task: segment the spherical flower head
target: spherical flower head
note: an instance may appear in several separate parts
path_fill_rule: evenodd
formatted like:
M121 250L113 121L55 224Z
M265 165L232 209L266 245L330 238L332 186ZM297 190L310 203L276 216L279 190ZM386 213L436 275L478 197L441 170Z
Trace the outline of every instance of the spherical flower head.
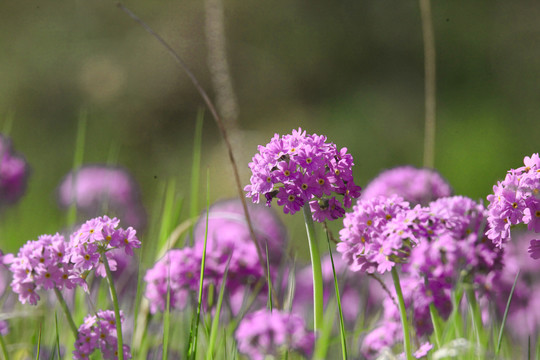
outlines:
M67 260L74 265L74 271L80 273L95 270L97 275L104 277L106 276L105 268L101 258L103 254L106 256L112 271L116 271L116 263L111 251L115 249L122 249L127 256L133 256L133 248L141 248L141 244L136 235L136 231L130 227L126 230L118 227L120 221L116 218L110 218L107 216L100 217L91 219L86 222L71 235L69 245L67 251ZM82 281L76 276L78 283Z
M359 197L361 188L354 183L352 173L353 159L345 147L338 151L335 144L326 142L326 136L310 135L298 128L290 134L282 136L276 134L267 145L258 147L259 152L254 156L249 166L252 172L251 183L245 187L246 196L252 198L253 202L258 203L262 197L270 207L273 198L277 198L278 205L283 207L284 214L293 214L300 210L306 203L310 203L310 207L317 213L313 216L315 221L334 220L343 216L345 212L342 207L350 207L352 200Z
M488 217L489 229L486 234L497 246L502 247L504 243L511 240L511 227L520 224L526 224L529 231L540 232L540 158L537 152L530 157L526 156L524 159L524 166L514 169L510 169L502 183L500 180L493 188L493 193L487 196L489 202L488 209ZM536 251L530 251L532 255L536 255Z
M376 272L383 273L390 270L396 263L405 262L411 247L415 245L415 238L419 231L416 217L423 214L412 212L408 202L397 196L388 197L378 196L380 197L359 201L353 208L353 212L346 214L343 222L344 227L340 232L341 241L337 246L337 251L341 253L343 258L348 264L351 270L372 273ZM411 219L409 214L413 215Z
M363 192L362 197L364 199L374 198L380 195L387 196L397 195L414 205L419 204L426 205L430 202L439 198L451 196L452 190L447 181L435 170L426 168L416 168L412 166L402 166L386 170L381 173L367 185Z
M0 134L0 206L15 204L23 195L26 189L29 172L29 167L24 158L13 151L11 140Z
M17 255L10 260L10 270L14 276L11 285L14 292L18 294L20 302L24 304L28 302L35 306L40 298L37 292L41 289L49 290L55 288L61 291L64 287L71 288L75 287L70 278L73 266L66 258L66 243L63 236L58 233L54 235L43 235L39 237L37 241L29 241L21 247Z
M63 179L57 189L57 196L58 204L65 210L74 203L80 212L88 216L97 216L105 204L109 210L117 214L124 223L142 230L146 224L146 213L140 199L140 190L138 185L131 174L124 168L106 165L86 165L75 171L67 174Z
M306 356L310 355L312 351L315 337L313 333L306 330L304 322L300 316L276 310L271 311L264 309L246 315L241 321L235 334L239 351L254 360L262 360L269 356L278 356L280 352L286 349L298 352Z
M116 321L114 311L110 310L100 310L94 315L87 315L84 320L83 324L79 327L77 339L75 343L75 349L73 352L73 359L86 360L96 349L100 350L102 355L105 360L113 360L118 358L117 349L117 338ZM124 359L131 359L130 349L128 345L123 345L123 351ZM121 311L121 323L125 319Z

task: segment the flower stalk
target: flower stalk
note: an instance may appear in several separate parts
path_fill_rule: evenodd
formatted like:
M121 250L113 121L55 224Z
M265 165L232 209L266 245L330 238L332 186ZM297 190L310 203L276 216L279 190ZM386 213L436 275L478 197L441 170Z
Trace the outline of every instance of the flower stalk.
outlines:
M412 353L410 334L405 305L402 291L400 283L399 276L397 272L396 267L392 267L391 272L395 288L398 301L398 306L400 314L403 331L403 336L404 348L407 360L413 360Z
M78 330L72 317L70 311L64 298L62 294L59 289L55 287L54 290L56 296L63 311L65 315L69 325L76 339L78 336Z
M109 286L110 293L113 304L115 316L117 335L117 344L118 360L124 360L123 344L123 340L120 311L118 299L116 291L114 284L111 270L105 252L100 255L102 260L106 271L106 275Z
M303 205L303 210L310 253L312 267L313 287L314 311L314 328L316 332L322 330L323 320L323 284L321 262L317 241L316 241L314 224L309 203Z

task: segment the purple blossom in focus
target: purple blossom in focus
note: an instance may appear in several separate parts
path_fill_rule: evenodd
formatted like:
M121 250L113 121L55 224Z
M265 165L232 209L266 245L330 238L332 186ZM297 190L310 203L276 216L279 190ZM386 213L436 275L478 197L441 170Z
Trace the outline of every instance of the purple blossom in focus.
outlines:
M303 319L298 315L286 313L275 309L272 311L264 309L246 315L241 321L235 333L239 351L254 360L263 360L268 356L278 357L283 350L296 351L308 357L312 352L315 338L314 334L306 329Z
M73 264L73 270L77 273L69 277L87 290L86 284L82 276L77 275L89 271L95 270L98 276L105 277L106 273L104 265L101 258L102 253L106 256L112 271L116 271L117 265L111 250L120 249L128 256L133 256L133 248L141 248L141 244L136 235L136 231L130 226L128 229L118 228L120 220L104 216L89 220L71 235L67 255L67 261Z
M74 172L68 173L63 179L57 190L59 205L66 210L71 204L75 203L79 211L88 217L94 217L106 210L115 214L125 223L140 230L146 226L146 213L140 199L140 191L136 182L125 168L102 165L87 165Z
M497 183L493 188L493 194L488 195L488 220L490 227L486 234L496 245L500 247L506 242L512 239L510 231L512 226L523 223L527 225L528 230L536 233L540 233L540 158L537 152L530 157L526 156L524 159L524 166L514 169L509 170L504 180ZM533 240L530 245L529 251L532 257L540 257L537 240Z
M361 199L367 199L374 198L380 195L389 197L396 194L413 205L420 204L426 206L429 202L444 197L452 196L452 189L446 180L435 170L426 168L416 168L412 166L402 166L383 171L366 186L362 194Z
M41 289L49 290L55 288L61 290L64 288L72 289L76 286L71 277L74 265L67 261L67 244L62 235L56 234L54 235L43 235L39 237L37 241L29 241L21 247L16 257L11 258L10 269L13 275L13 279L11 283L12 290L17 294L21 303L29 303L35 306L40 298L37 292Z
M11 140L0 134L0 207L2 206L16 203L22 196L26 189L29 171L29 167L24 158L14 152L12 147Z
M78 330L78 335L73 353L73 359L82 360L88 359L91 354L97 349L99 349L104 360L113 360L118 358L117 353L118 344L117 339L116 321L114 311L110 310L100 310L94 315L90 315L86 316L83 323ZM123 353L124 359L131 359L130 346L123 344ZM125 321L121 312L121 322Z
M258 147L259 152L254 156L249 166L252 172L251 183L244 188L247 193L246 197L251 197L254 203L258 203L262 199L266 200L266 204L270 206L273 198L277 198L278 205L283 207L284 213L294 214L308 202L314 214L314 221L334 220L343 216L345 212L344 207L350 207L352 200L359 197L361 188L354 183L352 173L353 159L345 147L338 151L336 145L332 143L326 143L326 136L308 135L300 128L287 135L280 137L277 133L267 145Z

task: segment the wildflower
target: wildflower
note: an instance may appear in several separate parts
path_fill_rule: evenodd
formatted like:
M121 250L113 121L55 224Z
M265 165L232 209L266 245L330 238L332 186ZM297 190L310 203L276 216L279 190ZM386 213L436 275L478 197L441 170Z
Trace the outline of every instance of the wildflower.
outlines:
M280 137L277 133L267 145L258 147L259 153L255 154L249 166L252 171L251 184L246 186L247 197L251 197L254 203L259 203L261 196L265 199L269 207L273 198L277 198L278 205L282 206L285 213L294 214L308 202L315 213L313 217L316 221L332 220L343 217L345 211L341 206L351 207L351 200L359 197L361 188L354 184L352 173L353 159L345 147L338 151L335 144L326 142L326 136L308 135L300 128L291 134ZM336 197L342 198L340 202Z
M113 360L118 358L117 349L117 336L116 323L114 311L110 310L100 310L94 315L87 315L84 320L83 324L79 328L78 333L78 337L75 343L75 349L73 352L73 358L78 360L87 359L97 349L99 349L104 359L109 359ZM124 359L131 359L130 349L128 345L123 345L123 351ZM121 322L125 321L123 315L121 314Z
M24 158L13 152L11 141L0 133L0 206L16 203L21 197L25 193L29 171L29 167Z
M104 277L106 276L105 268L101 258L102 253L106 256L112 271L116 271L116 262L112 253L113 249L123 249L126 255L133 256L133 248L138 248L142 245L136 235L136 231L131 227L125 230L122 228L118 228L120 221L116 218L111 218L104 216L89 220L70 236L70 239L67 256L68 261L73 264L74 271L80 274L89 271L95 270L97 275ZM72 278L84 286L84 280L81 276L71 275Z
M439 198L451 196L452 190L449 184L442 177L439 173L432 169L424 168L417 168L410 166L401 166L392 169L386 170L381 173L367 185L362 194L362 199L368 199L383 195L388 197L394 195L398 195L413 205L420 204L426 206L429 202Z
M58 233L54 235L43 235L39 237L37 241L29 241L21 247L17 255L10 260L10 270L14 276L11 285L14 292L18 294L19 300L24 304L27 302L35 306L40 298L37 292L41 289L49 290L55 288L59 290L65 288L72 289L75 285L70 279L74 265L68 262L66 256L66 243L63 236Z
M345 227L340 231L341 242L337 246L337 251L341 253L344 259L353 271L361 271L371 273L377 272L383 273L389 270L398 262L404 262L410 251L410 247L415 245L414 236L419 230L418 224L424 219L407 218L406 214L425 216L421 213L408 212L410 210L409 204L400 197L394 196L387 198L381 196L377 198L359 201L353 208L353 212L346 214L343 222Z
M57 199L60 206L65 209L75 203L78 211L89 217L96 216L105 209L118 215L122 222L140 230L144 228L146 223L146 214L140 199L140 190L135 180L127 170L122 168L104 165L87 165L73 172L68 173L63 179L57 189Z
M488 209L488 222L490 227L486 234L497 246L502 247L503 244L511 239L511 227L522 223L527 225L529 231L540 232L540 158L537 152L530 157L526 156L524 159L524 166L514 169L509 170L504 180L493 187L493 193L487 196L489 202ZM530 251L532 255L536 256L536 251ZM530 248L534 248L533 243Z
M239 351L254 360L262 360L269 356L277 357L283 350L295 351L307 356L311 354L314 342L314 334L306 330L304 322L300 316L283 312L276 310L271 311L264 309L246 315L241 321L235 334Z

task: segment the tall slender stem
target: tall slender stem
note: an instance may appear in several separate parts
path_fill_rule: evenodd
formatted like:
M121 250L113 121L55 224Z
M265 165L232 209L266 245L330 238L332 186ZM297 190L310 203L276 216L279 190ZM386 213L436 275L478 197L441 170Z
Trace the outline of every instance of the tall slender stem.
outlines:
M78 330L73 319L71 315L71 313L60 291L55 287L54 290L56 296L65 315L68 321L68 323L76 339L78 336Z
M314 328L316 332L322 330L323 320L323 286L321 262L317 243L315 235L315 230L309 203L303 205L303 210L309 246L312 266L313 287L314 309Z
M424 147L424 154L423 165L430 168L434 168L435 148L436 104L436 55L434 31L433 26L430 0L419 0L421 15L424 50L425 86L425 124Z
M109 286L110 293L113 304L115 315L116 326L117 334L117 344L118 360L124 360L123 351L123 337L122 332L121 319L119 305L117 294L115 289L112 275L108 261L105 253L101 253L101 257L105 267L107 279Z
M391 271L394 284L398 301L398 305L400 314L403 331L404 343L405 352L407 360L413 360L412 353L410 334L405 305L403 295L401 288L399 277L395 265Z

